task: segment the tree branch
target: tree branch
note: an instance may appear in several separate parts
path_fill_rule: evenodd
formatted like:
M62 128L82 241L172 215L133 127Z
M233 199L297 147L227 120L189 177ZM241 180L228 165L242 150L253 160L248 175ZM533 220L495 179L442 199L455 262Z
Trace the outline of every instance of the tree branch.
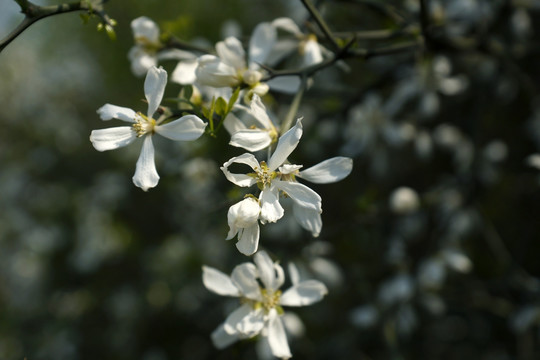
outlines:
M111 27L114 26L114 22L103 10L103 4L106 0L98 2L92 2L88 0L82 0L74 2L57 5L42 6L34 4L28 0L14 0L20 7L22 13L26 16L23 20L13 31L0 41L0 52L4 50L4 48L14 40L25 30L37 21L50 16L77 11L86 11L91 14L99 16L104 24Z

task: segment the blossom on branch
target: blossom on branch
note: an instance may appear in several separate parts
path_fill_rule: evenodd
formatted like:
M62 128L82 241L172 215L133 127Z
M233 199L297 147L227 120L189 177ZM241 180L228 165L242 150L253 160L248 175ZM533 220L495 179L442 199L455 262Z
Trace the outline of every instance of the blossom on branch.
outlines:
M133 32L135 44L128 53L128 57L131 62L131 70L137 76L144 76L152 66L157 66L158 60L186 60L187 63L195 63L196 56L190 52L177 49L163 49L163 45L160 40L160 31L158 25L148 17L143 16L135 19L131 22L131 27Z
M220 349L224 348L241 339L252 338L260 334L267 341L273 355L283 360L292 357L288 343L282 319L284 312L282 306L288 306L295 307L311 305L321 300L328 292L326 287L322 282L315 280L300 281L297 272L291 273L292 287L282 293L279 289L285 282L284 270L277 262L273 262L269 255L263 250L254 255L254 263L244 263L235 267L230 277L214 268L203 266L203 283L208 290L223 296L239 297L242 305L230 314L222 325L217 328L211 335L214 345Z
M206 125L200 118L194 115L186 115L167 123L162 123L168 118L162 115L157 120L153 118L162 100L167 80L167 74L165 70L153 66L149 70L144 83L145 96L148 103L148 109L146 115L128 108L114 105L106 104L96 111L103 121L117 119L133 124L129 126L124 126L97 130L93 130L90 137L92 144L96 150L101 151L113 150L127 145L133 142L138 138L143 138L142 150L136 165L136 170L133 180L134 184L145 191L156 186L160 178L155 167L152 137L156 133L166 138L176 141L189 141L198 139L204 132Z
M229 37L217 43L216 48L217 56L208 54L200 57L196 71L197 80L200 84L218 88L223 87L236 87L240 86L248 88L247 97L255 94L262 96L268 92L269 88L286 93L295 93L300 85L300 79L295 76L282 77L271 81L267 83L261 82L266 72L259 64L265 64L271 52L276 40L276 28L268 23L261 23L255 29L250 40L247 57L242 43L236 37Z

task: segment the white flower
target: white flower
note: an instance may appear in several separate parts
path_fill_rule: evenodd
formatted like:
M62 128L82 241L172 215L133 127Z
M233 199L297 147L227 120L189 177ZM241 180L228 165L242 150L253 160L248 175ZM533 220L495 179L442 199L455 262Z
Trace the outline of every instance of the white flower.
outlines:
M154 149L152 137L155 133L172 140L179 141L190 141L199 138L203 133L206 125L201 119L194 115L187 115L162 125L161 124L167 117L162 117L155 121L153 117L162 99L168 75L164 69L154 67L150 68L146 77L144 85L145 96L148 103L148 110L146 115L128 108L107 104L96 111L104 121L117 119L131 123L133 125L96 130L92 131L90 139L95 149L99 151L113 150L127 145L139 138L143 138L143 146L136 167L136 171L133 180L134 184L145 191L156 186L159 180L154 161Z
M296 51L302 58L300 66L304 67L313 65L323 61L323 55L329 56L330 52L320 44L318 43L317 38L314 34L307 34L303 33L293 20L285 17L281 17L274 20L272 24L276 29L280 29L293 35L294 39L284 39L277 41L270 55L272 58L268 59L270 63L274 63L280 61L283 57L287 56Z
M275 90L292 93L296 92L300 84L300 79L296 77L284 77L268 83L261 83L264 73L259 64L264 64L272 49L276 40L276 30L270 23L261 23L254 30L250 42L247 56L242 44L236 37L229 37L217 43L216 48L217 55L204 55L199 58L196 72L197 80L200 84L215 87L236 87L243 84L249 88L248 94L265 95L274 82L276 83Z
M133 32L135 44L128 53L128 57L131 62L131 68L133 73L137 76L142 76L146 74L151 67L157 65L158 60L174 59L177 60L184 60L188 63L196 64L196 56L189 52L178 49L168 49L162 50L163 46L160 41L160 32L157 24L149 18L143 16L135 19L131 22L131 27ZM184 73L175 74L177 79L183 76L188 76Z
M249 108L239 105L235 105L235 113L230 112L224 120L224 126L231 135L231 140L229 144L233 146L240 147L252 152L258 151L266 148L277 139L277 130L267 113L265 108L259 96L254 94ZM239 112L243 113L239 115L234 115Z
M247 197L247 198L229 208L228 215L228 222L230 229L226 240L229 240L238 235L238 241L236 245L240 252L246 255L252 255L257 251L260 230L259 228L258 221L260 210L259 202L255 199L251 197Z
M224 323L211 334L214 345L221 349L226 347L240 339L251 338L261 334L268 343L274 356L284 359L292 358L282 320L284 313L282 306L307 306L319 301L328 293L324 284L316 280L300 281L296 275L292 277L292 287L282 293L279 289L283 284L285 279L283 269L277 262L273 262L266 252L260 251L254 255L254 263L244 263L235 267L230 277L214 268L203 266L203 282L206 288L220 295L226 296L239 297L242 305L228 316Z
M253 154L247 153L233 158L226 162L221 168L228 180L241 187L248 187L256 184L261 191L259 198L261 209L259 218L262 223L275 222L283 216L284 211L279 201L280 192L285 194L293 200L293 212L300 225L317 237L322 227L321 212L322 214L322 201L319 195L308 187L296 181L296 176L315 183L330 183L338 181L346 177L352 171L352 159L343 157L331 158L303 171L299 171L302 165L285 164L287 158L297 146L302 135L302 125L299 119L294 127L293 127L279 139L277 147L267 163L258 161ZM239 174L231 173L228 169L234 163L247 165L255 171L247 174Z

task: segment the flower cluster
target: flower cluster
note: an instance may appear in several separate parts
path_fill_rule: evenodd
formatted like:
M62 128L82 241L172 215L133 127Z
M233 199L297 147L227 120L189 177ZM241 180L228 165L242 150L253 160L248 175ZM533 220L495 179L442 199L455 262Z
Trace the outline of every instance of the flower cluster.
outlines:
M296 268L291 266L292 287L282 294L279 288L284 284L284 271L278 263L272 261L266 252L259 250L260 224L275 223L284 216L285 211L280 200L286 197L292 199L292 212L297 222L314 237L318 237L322 229L322 199L315 191L297 180L300 179L319 184L338 182L348 176L352 170L352 158L334 157L307 169L288 162L288 158L299 144L304 130L301 117L289 130L285 121L281 123L272 120L262 98L271 90L289 93L300 91L301 82L299 76L283 76L267 80L267 66L301 54L301 66L311 66L322 62L329 51L317 43L315 35L304 34L290 18L280 18L270 23L259 24L253 32L246 52L241 41L233 36L215 44L215 53L196 56L193 52L166 48L161 39L159 28L153 21L143 16L132 21L135 45L129 52L133 72L137 75L147 73L144 88L148 109L146 114L107 103L97 111L102 120L118 119L132 124L131 126L94 130L89 138L97 151L113 150L127 145L142 137L143 143L133 179L134 184L145 191L156 186L159 180L154 160L153 134L157 134L175 141L194 141L206 131L213 137L222 125L231 135L230 145L249 151L225 162L221 169L226 178L235 185L247 188L256 185L258 192L246 194L244 199L231 206L227 215L229 230L226 239L238 238L236 246L240 253L249 256L254 255L255 264L245 263L235 267L231 278L210 267L203 267L203 282L208 289L222 295L240 297L242 305L211 335L215 345L222 348L237 340L261 335L274 356L286 359L291 357L282 319L283 306L304 306L319 301L327 292L325 285L317 280L300 281ZM156 67L157 61L172 59L179 61L171 80L183 86L177 110L161 105L167 81L167 71ZM246 173L235 173L231 168L240 165L250 168ZM270 155L266 160L259 159L261 149ZM290 36L280 36L281 31Z

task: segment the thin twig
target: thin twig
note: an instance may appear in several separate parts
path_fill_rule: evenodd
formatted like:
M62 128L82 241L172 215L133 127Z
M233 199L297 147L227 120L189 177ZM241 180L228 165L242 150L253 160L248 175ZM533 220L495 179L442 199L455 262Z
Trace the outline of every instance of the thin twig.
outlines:
M301 0L304 5L327 39L330 43L335 53L340 52L340 47L332 33L329 27L318 11L314 6L310 0Z
M114 26L113 20L103 11L102 2L97 5L95 4L90 5L89 1L85 0L57 5L43 6L37 5L27 0L14 0L20 7L22 12L25 16L21 23L9 34L5 38L0 41L0 53L9 44L14 40L25 30L37 21L50 16L77 11L86 11L101 18L103 23L109 26Z
M367 59L373 57L393 54L412 51L422 49L423 45L421 42L415 41L391 45L374 49L349 49L357 40L353 39L335 56L321 62L301 69L285 70L274 70L268 67L262 66L269 72L261 81L267 81L273 78L284 76L289 76L310 77L315 73L323 69L331 66L340 60L348 58L358 58Z

